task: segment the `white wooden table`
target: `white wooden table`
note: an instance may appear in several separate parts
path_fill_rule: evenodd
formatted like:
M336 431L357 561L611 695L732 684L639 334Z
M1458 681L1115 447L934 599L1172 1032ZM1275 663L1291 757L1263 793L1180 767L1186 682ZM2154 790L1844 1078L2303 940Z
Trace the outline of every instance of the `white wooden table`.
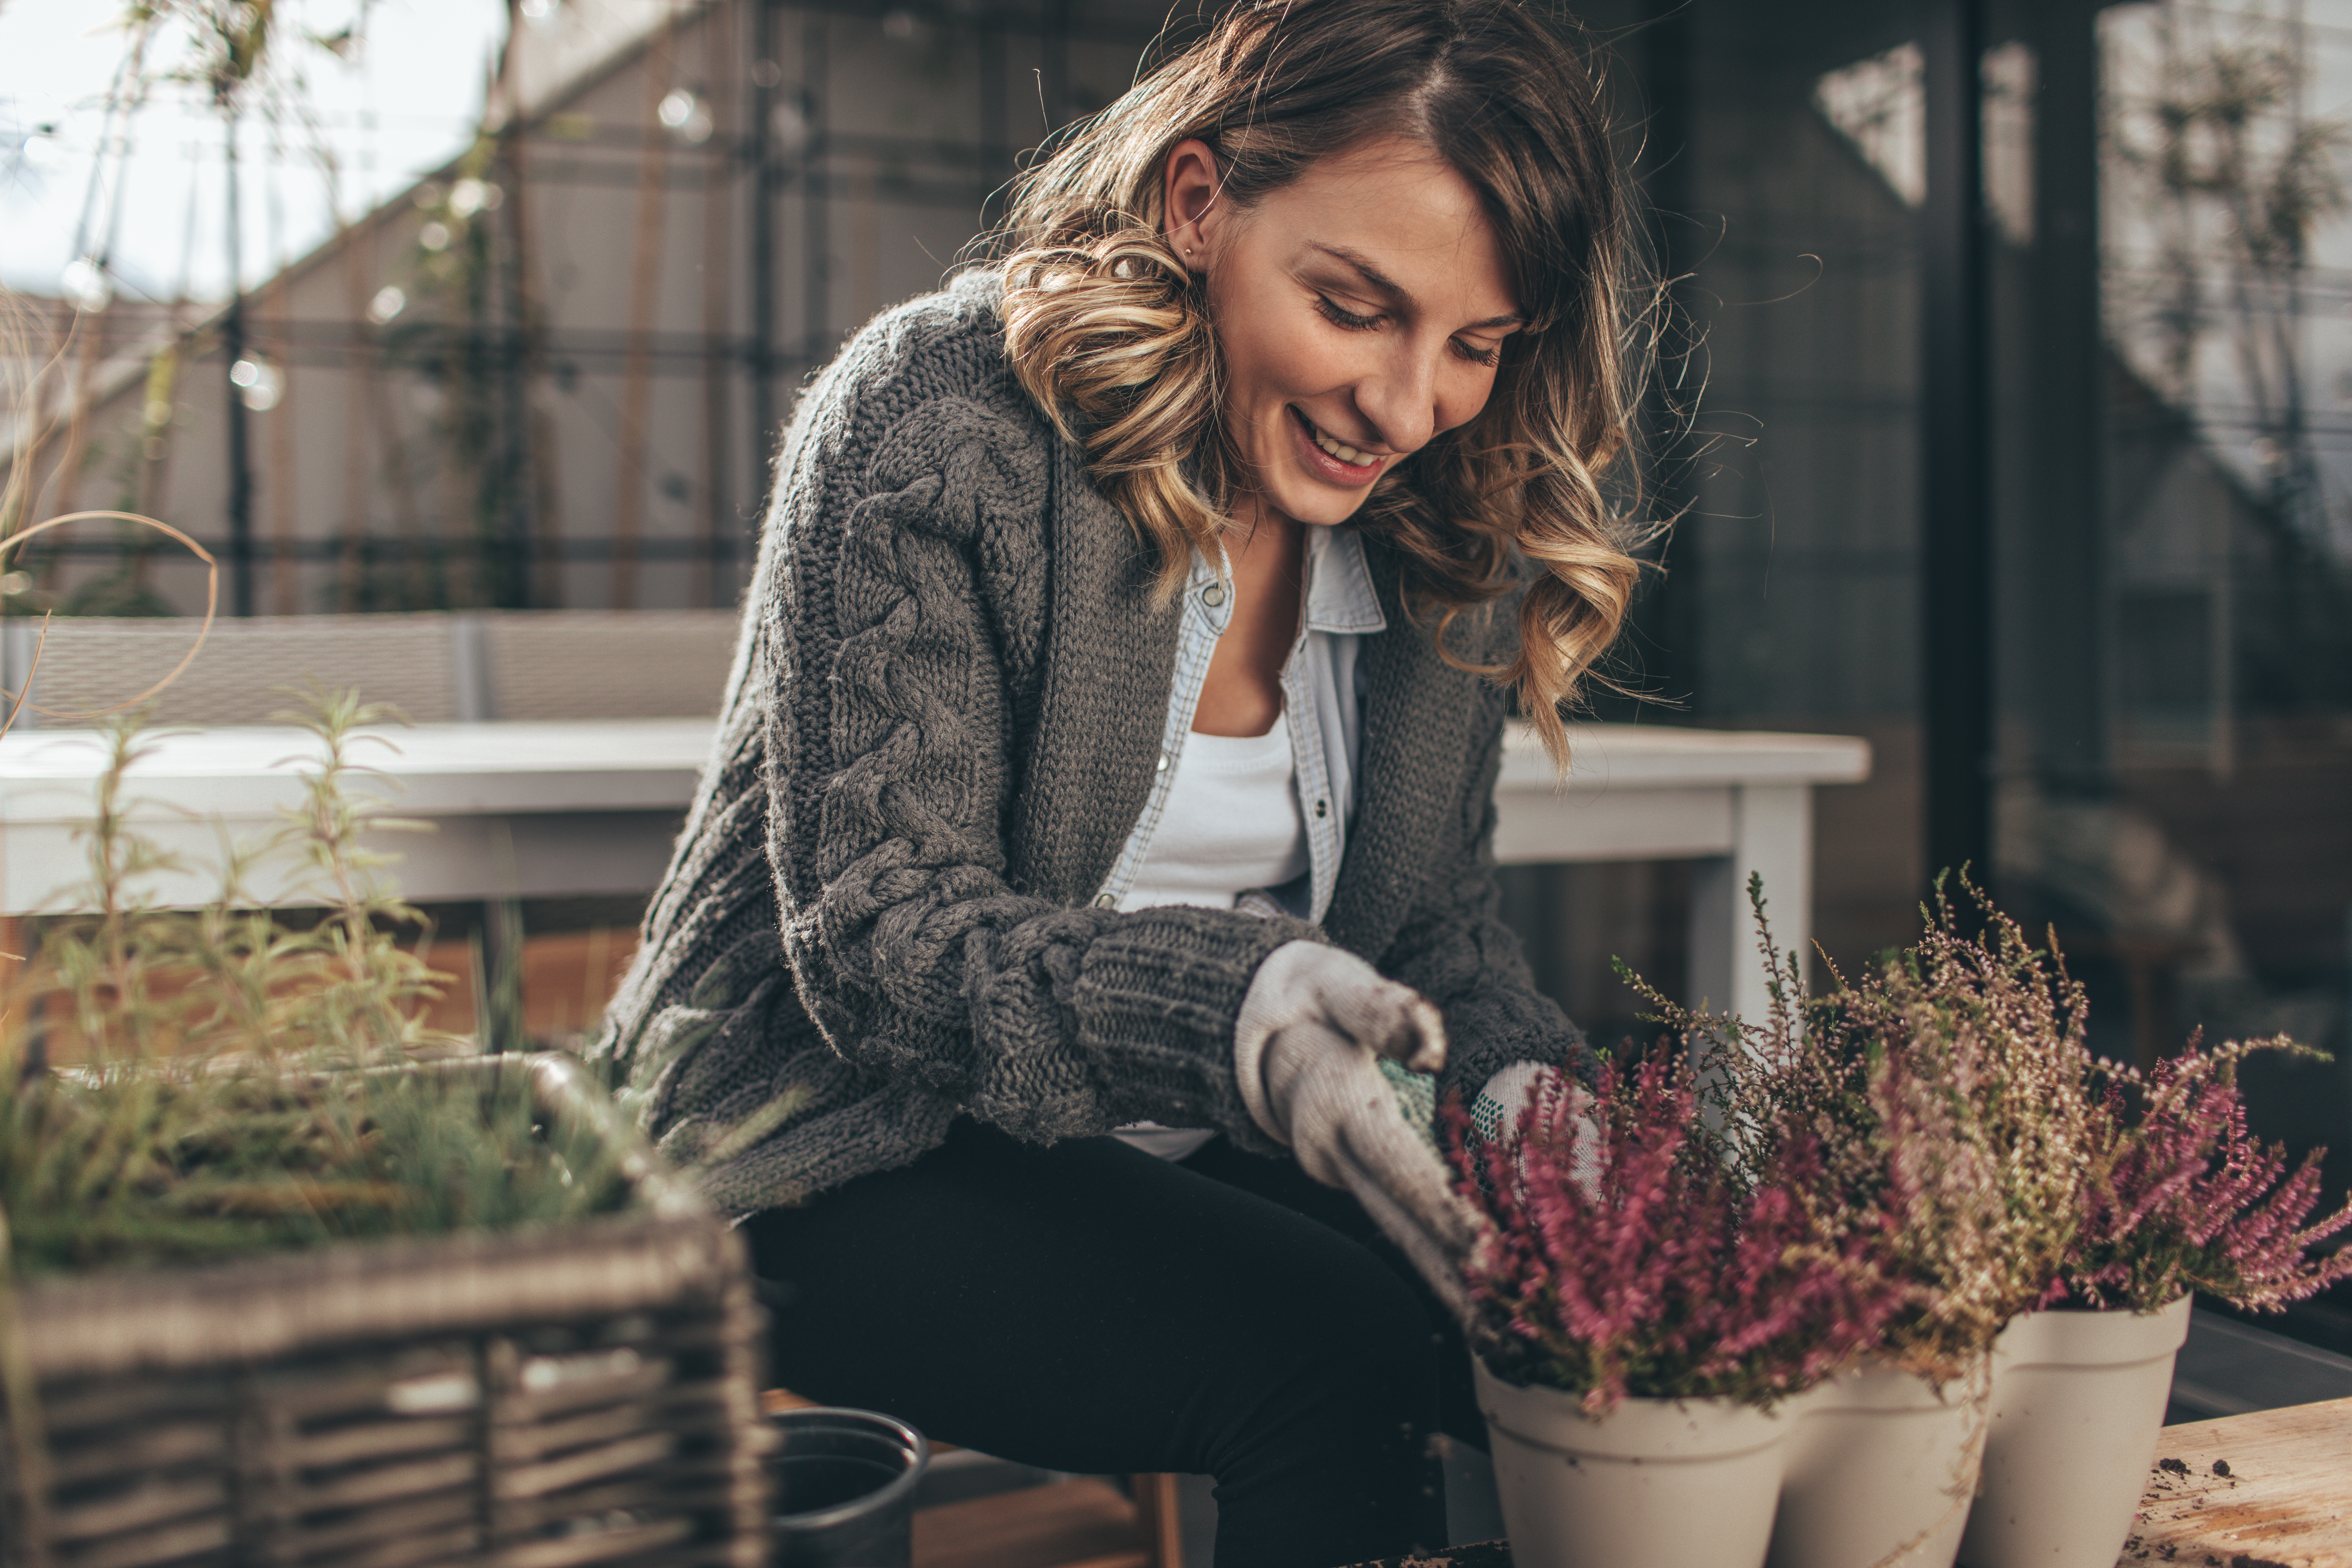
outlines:
M1812 910L1812 789L1816 784L1861 783L1872 765L1868 742L1851 736L1709 731L1654 726L1571 725L1572 772L1565 792L1531 730L1510 733L1497 794L1496 859L1504 864L1689 858L1697 861L1689 915L1688 1003L1725 1007L1749 1018L1761 1018L1768 1003L1746 889L1751 875L1761 875L1776 942L1810 961Z
M1763 875L1777 934L1786 948L1806 952L1811 924L1811 791L1817 784L1858 782L1869 773L1868 744L1852 737L1692 731L1658 727L1580 726L1573 729L1574 771L1564 791L1531 733L1512 734L1498 790L1497 858L1506 864L1691 858L1700 861L1692 913L1691 996L1760 1015L1763 976L1753 953L1744 888L1751 871ZM404 896L423 903L645 892L659 879L710 742L708 719L432 724L383 733L394 747L363 743L356 754L384 775L359 786L381 791L396 815L432 824L431 833L380 835L381 847L403 857L394 873ZM300 795L293 761L316 753L306 732L283 728L223 728L160 735L131 777L141 827L183 858L186 868L153 879L151 896L160 904L197 903L212 895L222 833L249 840L274 831ZM87 875L73 829L89 816L104 745L91 732L49 730L0 737L0 915L68 909L70 886ZM266 902L295 898L284 881L260 878L250 890Z

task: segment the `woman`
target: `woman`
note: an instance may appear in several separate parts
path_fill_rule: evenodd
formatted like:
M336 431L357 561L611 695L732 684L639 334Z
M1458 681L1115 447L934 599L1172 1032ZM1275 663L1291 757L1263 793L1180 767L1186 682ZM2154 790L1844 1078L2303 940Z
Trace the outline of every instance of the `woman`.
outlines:
M1428 1439L1440 1427L1484 1442L1446 1298L1468 1233L1427 1140L1402 1116L1383 1063L1437 1072L1436 1092L1510 1104L1528 1073L1579 1049L1498 920L1487 840L1508 694L1562 754L1558 709L1616 632L1635 573L1595 484L1623 437L1618 298L1623 207L1591 78L1512 0L1295 0L1245 5L1067 138L1018 187L1003 265L877 319L809 389L787 437L717 752L604 1042L649 1125L744 1225L774 1310L774 1375L808 1397L892 1410L941 1438L1060 1470L1207 1472L1218 1480L1220 1568L1349 1563L1438 1538Z

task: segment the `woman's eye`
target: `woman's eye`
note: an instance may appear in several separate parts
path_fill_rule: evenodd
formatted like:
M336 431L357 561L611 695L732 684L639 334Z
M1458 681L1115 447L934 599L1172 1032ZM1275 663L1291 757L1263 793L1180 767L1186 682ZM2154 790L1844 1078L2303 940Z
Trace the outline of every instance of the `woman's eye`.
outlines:
M1334 324L1347 330L1357 331L1369 330L1378 326L1381 317L1359 315L1347 310L1327 297L1318 294L1317 308L1321 314Z
M1463 359L1485 366L1492 367L1497 363L1499 359L1499 350L1496 348L1483 348L1462 340L1452 340L1454 352Z

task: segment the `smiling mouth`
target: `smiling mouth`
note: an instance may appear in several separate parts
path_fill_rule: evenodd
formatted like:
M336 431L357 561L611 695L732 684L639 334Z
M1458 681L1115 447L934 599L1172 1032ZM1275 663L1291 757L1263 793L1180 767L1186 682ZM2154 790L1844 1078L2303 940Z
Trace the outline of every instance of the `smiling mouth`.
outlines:
M1375 467L1382 461L1382 455L1367 452L1338 440L1319 429L1295 405L1290 410L1315 445L1336 460L1351 467L1365 468Z

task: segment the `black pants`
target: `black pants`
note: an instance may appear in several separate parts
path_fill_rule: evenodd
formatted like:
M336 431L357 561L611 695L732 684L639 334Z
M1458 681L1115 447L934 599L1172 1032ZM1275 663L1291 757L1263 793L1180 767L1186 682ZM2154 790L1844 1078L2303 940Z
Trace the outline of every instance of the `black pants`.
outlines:
M772 1306L775 1380L811 1399L888 1411L937 1438L1042 1468L1097 1474L1168 1471L1213 1476L1220 1511L1216 1568L1327 1568L1443 1543L1443 1502L1429 1442L1438 1429L1484 1446L1464 1343L1450 1317L1351 1198L1314 1183L1290 1161L1250 1156L1219 1139L1181 1163L1162 1162L1108 1137L1034 1148L968 1121L914 1165L855 1181L799 1208L761 1212L744 1226Z

